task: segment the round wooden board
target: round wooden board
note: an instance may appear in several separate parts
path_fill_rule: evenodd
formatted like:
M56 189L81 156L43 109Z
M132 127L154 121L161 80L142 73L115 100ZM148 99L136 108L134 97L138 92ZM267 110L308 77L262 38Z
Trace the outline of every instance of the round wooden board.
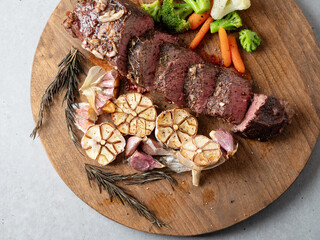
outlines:
M58 98L45 121L40 137L50 159L57 172L72 191L85 202L100 213L109 218L128 227L151 233L171 235L196 235L216 231L233 225L249 217L263 209L278 198L295 180L304 167L314 147L319 134L320 82L319 48L311 28L294 0L254 0L249 10L240 13L246 26L258 32L263 40L262 46L253 54L242 52L246 66L250 71L254 80L254 88L256 92L271 94L289 101L297 113L292 123L281 136L268 143L262 143L239 138L239 150L235 158L215 169L207 171L202 176L202 186L192 187L190 172L175 176L179 183L174 192L166 180L142 186L134 186L130 187L133 194L150 208L160 219L169 224L169 228L159 229L130 209L118 203L110 203L106 193L99 194L97 187L89 188L84 168L84 163L97 164L85 156L81 155L72 144L66 128L63 109ZM69 36L64 30L61 24L67 11L73 8L75 0L62 0L50 18L40 40L35 56L32 75L31 90L32 111L36 121L42 94L54 78L57 71L57 64L66 54L72 45L81 50L80 41ZM220 121L202 115L199 119L200 133L207 135L210 130L223 125ZM217 35L207 35L203 49L209 53L219 55ZM109 166L114 171L127 173L132 170L119 159ZM108 66L103 62L97 60L86 52L82 51L91 60L87 67L94 64ZM188 44L195 33L190 32L182 36ZM154 101L160 105L160 100L154 96Z

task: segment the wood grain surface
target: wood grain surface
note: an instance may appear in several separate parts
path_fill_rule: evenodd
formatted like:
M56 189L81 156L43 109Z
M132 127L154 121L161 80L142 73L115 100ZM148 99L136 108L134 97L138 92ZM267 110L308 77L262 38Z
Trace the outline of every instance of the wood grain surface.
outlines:
M174 192L166 180L142 186L130 186L132 194L153 210L158 217L168 224L169 228L158 229L129 208L118 203L110 203L106 193L99 194L97 187L89 188L84 168L84 163L96 164L96 162L79 153L73 145L67 132L61 100L57 98L56 103L46 117L40 137L52 164L62 179L75 194L98 212L111 219L126 226L146 232L170 235L196 235L216 231L233 225L249 217L263 209L278 198L296 179L308 160L319 134L320 91L320 79L319 48L311 28L294 0L254 0L249 10L240 12L245 26L258 32L263 41L258 51L251 53L241 52L245 63L252 75L255 92L269 94L288 100L297 112L292 123L281 136L266 144L237 137L240 146L236 157L219 167L203 173L201 187L193 187L191 181L191 173L175 175L179 183ZM87 68L95 64L107 67L106 63L97 59L80 48L80 41L72 38L64 30L62 24L66 11L72 10L75 0L62 0L50 18L44 30L34 57L31 86L31 98L33 115L36 121L42 94L57 72L57 64L74 45L79 49L91 60L87 64ZM209 131L221 126L230 127L211 117L199 116L199 130L201 134L208 135ZM201 47L210 54L220 55L217 35L208 35ZM133 172L128 165L122 163L123 155L110 165L111 169L120 173ZM154 101L161 109L171 107L155 95L151 94ZM196 32L189 32L181 36L188 44Z

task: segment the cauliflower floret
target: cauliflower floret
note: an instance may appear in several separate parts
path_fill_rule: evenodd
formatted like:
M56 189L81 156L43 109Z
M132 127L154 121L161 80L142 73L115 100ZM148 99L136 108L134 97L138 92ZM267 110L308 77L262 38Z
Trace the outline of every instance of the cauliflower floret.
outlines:
M211 15L213 19L217 20L222 18L228 14L234 11L239 10L243 10L248 9L251 5L251 4L250 0L215 0L212 8Z

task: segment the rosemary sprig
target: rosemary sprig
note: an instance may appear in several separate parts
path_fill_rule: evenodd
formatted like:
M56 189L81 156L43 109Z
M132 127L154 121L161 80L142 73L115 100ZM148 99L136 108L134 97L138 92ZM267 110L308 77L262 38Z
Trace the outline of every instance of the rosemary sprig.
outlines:
M152 171L144 173L138 174L122 175L115 173L111 172L106 168L96 166L88 164L85 164L85 168L87 175L90 187L92 186L90 181L95 181L99 188L100 194L104 189L108 194L111 202L118 199L124 205L128 204L131 207L136 211L137 211L139 215L144 217L150 221L151 223L155 224L160 228L167 225L164 223L155 216L152 211L127 192L128 190L124 188L120 187L115 184L117 182L123 182L130 185L135 184L144 184L150 182L159 180L166 179L170 182L171 186L174 184L177 184L176 180L169 175L173 172L163 171Z
M66 101L65 110L65 115L67 127L72 139L73 143L77 146L79 146L79 141L74 131L75 121L75 110L73 105L77 106L78 104L77 100L79 96L79 92L78 87L79 83L78 74L84 74L81 64L81 62L85 57L76 49L72 47L70 51L65 57L58 65L59 69L57 74L53 82L49 85L44 94L41 101L37 124L30 135L31 138L35 139L41 128L43 124L43 120L45 115L45 111L49 109L53 104L54 99L57 94L66 90L63 99L62 104Z
M173 187L173 185L177 185L177 182L171 175L175 173L169 170L154 170L142 173L137 173L133 174L123 175L115 173L109 171L108 168L98 166L87 164L86 165L87 167L94 170L94 171L99 172L99 174L115 182L123 182L127 185L140 185L160 180L168 180L171 186Z

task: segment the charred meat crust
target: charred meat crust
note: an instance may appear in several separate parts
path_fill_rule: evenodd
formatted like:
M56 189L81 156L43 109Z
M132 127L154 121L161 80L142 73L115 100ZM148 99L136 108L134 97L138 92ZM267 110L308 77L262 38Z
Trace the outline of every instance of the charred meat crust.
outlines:
M291 123L291 120L294 114L294 110L290 107L286 101L280 100L272 96L266 97L265 95L266 101L257 109L249 109L248 113L252 115L245 117L250 120L244 125L240 128L239 126L235 126L233 129L234 132L239 134L247 138L263 141L267 141L281 133L287 125ZM255 95L254 101L258 101L259 95ZM256 108L257 104L252 107Z
M72 36L82 40L82 47L91 52L97 57L104 58L118 70L122 75L126 76L127 72L127 49L130 39L135 36L139 36L154 28L154 23L151 17L142 9L137 6L133 3L127 0L113 0L105 1L105 4L91 0L81 0L83 1L78 1L73 11L69 13L67 18L64 22L64 27Z

